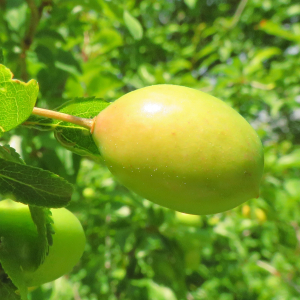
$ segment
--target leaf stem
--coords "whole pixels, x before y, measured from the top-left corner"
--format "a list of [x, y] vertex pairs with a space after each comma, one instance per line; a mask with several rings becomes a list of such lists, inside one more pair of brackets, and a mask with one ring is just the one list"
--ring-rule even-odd
[[51, 118], [66, 122], [72, 123], [83, 127], [89, 129], [91, 132], [93, 127], [94, 121], [94, 119], [92, 119], [82, 118], [63, 113], [51, 110], [40, 108], [34, 107], [33, 110], [32, 114], [37, 115], [43, 117]]

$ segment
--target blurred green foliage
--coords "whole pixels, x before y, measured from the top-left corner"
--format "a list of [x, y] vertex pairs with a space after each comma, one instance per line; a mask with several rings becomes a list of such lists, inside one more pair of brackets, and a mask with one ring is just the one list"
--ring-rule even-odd
[[19, 127], [0, 138], [17, 149], [28, 164], [54, 171], [75, 184], [76, 189], [70, 209], [77, 214], [85, 228], [88, 242], [84, 256], [71, 274], [32, 292], [31, 299], [134, 300], [199, 300], [206, 299], [235, 300], [300, 299], [300, 208], [299, 204], [300, 192], [299, 176], [300, 156], [300, 4], [292, 0], [184, 0], [129, 0], [123, 1], [83, 0], [0, 0], [0, 46], [3, 50], [5, 63], [14, 73], [16, 78], [27, 80], [34, 78], [38, 80], [40, 89], [37, 106], [54, 109], [73, 97], [99, 97], [111, 101], [131, 90], [152, 84], [173, 83], [200, 89], [224, 100], [236, 109], [250, 122], [260, 135], [265, 147], [265, 170], [260, 196], [233, 210], [221, 214], [201, 217], [194, 225], [183, 221], [175, 212], [158, 206], [138, 197], [118, 184], [103, 165], [81, 157], [61, 147], [50, 133]]

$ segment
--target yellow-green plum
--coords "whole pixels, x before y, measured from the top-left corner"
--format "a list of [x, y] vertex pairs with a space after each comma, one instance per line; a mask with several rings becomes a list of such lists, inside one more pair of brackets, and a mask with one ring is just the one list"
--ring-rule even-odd
[[151, 86], [139, 89], [124, 95], [102, 111], [95, 119], [92, 131], [93, 137], [109, 169], [124, 186], [145, 198], [165, 207], [190, 214], [212, 214], [228, 210], [237, 206], [247, 200], [258, 196], [260, 183], [263, 171], [263, 150], [261, 142], [256, 132], [244, 118], [224, 102], [210, 95], [195, 89], [168, 84]]
[[22, 276], [25, 283], [28, 287], [38, 286], [44, 283], [52, 281], [71, 271], [82, 255], [85, 247], [85, 235], [82, 227], [75, 215], [65, 208], [51, 209], [53, 220], [53, 228], [55, 232], [53, 236], [53, 245], [49, 248], [49, 253], [42, 265], [35, 269], [35, 261], [39, 246], [37, 228], [32, 220], [28, 206], [9, 200], [4, 200], [0, 202], [0, 237], [5, 239], [7, 248], [14, 256], [22, 271]]

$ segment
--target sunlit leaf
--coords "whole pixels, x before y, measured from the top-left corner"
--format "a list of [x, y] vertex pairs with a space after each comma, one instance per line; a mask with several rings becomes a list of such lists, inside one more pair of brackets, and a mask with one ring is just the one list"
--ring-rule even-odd
[[134, 39], [138, 40], [142, 39], [143, 35], [143, 29], [139, 21], [134, 17], [127, 11], [125, 9], [123, 17], [125, 24], [127, 27], [129, 31], [134, 38]]
[[27, 83], [22, 82], [18, 80], [12, 79], [13, 75], [9, 69], [2, 65], [0, 65], [0, 134], [4, 132], [8, 131], [17, 126], [23, 122], [29, 117], [32, 112], [33, 108], [35, 104], [38, 92], [38, 85], [35, 80], [31, 80]]

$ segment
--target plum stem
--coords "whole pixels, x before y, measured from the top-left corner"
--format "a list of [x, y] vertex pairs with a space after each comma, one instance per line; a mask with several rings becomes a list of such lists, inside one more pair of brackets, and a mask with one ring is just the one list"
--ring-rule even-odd
[[35, 107], [34, 106], [32, 114], [37, 115], [43, 117], [51, 118], [66, 122], [72, 123], [83, 127], [88, 129], [92, 132], [94, 121], [94, 119], [92, 119], [82, 118], [67, 114], [51, 110]]

